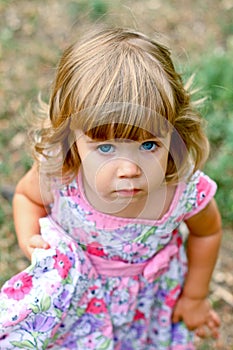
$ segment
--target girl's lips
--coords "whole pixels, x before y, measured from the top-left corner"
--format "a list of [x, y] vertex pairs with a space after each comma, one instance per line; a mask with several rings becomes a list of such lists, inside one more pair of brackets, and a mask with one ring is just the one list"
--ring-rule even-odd
[[131, 197], [135, 196], [140, 192], [142, 191], [139, 189], [123, 189], [121, 190], [117, 190], [116, 192], [119, 196], [126, 197]]

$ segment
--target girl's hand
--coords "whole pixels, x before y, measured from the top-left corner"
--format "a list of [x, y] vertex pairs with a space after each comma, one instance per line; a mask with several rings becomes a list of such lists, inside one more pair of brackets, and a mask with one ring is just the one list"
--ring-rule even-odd
[[43, 249], [48, 249], [50, 248], [49, 244], [45, 241], [44, 240], [40, 234], [36, 234], [32, 236], [31, 236], [27, 245], [24, 246], [23, 250], [26, 256], [30, 259], [31, 259], [31, 256], [34, 250], [34, 249], [38, 248]]
[[176, 306], [173, 313], [173, 317], [172, 322], [176, 323], [182, 320], [186, 325], [189, 330], [195, 331], [196, 335], [202, 338], [210, 336], [217, 339], [219, 335], [220, 320], [218, 316], [212, 308], [209, 301], [206, 298], [202, 299], [193, 299], [183, 295], [181, 295], [177, 302]]

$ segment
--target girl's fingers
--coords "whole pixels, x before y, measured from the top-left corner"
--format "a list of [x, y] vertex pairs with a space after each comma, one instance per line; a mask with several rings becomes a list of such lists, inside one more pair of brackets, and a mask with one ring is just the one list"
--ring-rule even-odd
[[42, 236], [38, 234], [37, 235], [33, 235], [30, 240], [30, 247], [34, 249], [34, 248], [38, 248], [47, 249], [50, 247], [48, 243], [42, 239], [44, 238], [40, 237]]
[[211, 338], [218, 339], [219, 337], [219, 331], [218, 329], [214, 329], [210, 330], [207, 326], [203, 327], [205, 326], [201, 327], [198, 327], [200, 328], [196, 329], [195, 333], [198, 337], [203, 338]]
[[219, 334], [220, 320], [218, 316], [213, 309], [212, 311], [211, 309], [210, 314], [205, 324], [197, 328], [195, 332], [198, 337], [203, 338], [213, 337], [213, 338], [217, 339], [219, 338]]
[[213, 322], [214, 325], [218, 327], [219, 327], [221, 322], [220, 323], [220, 319], [217, 313], [212, 309], [210, 310], [210, 314], [209, 318], [211, 322]]
[[174, 314], [172, 318], [172, 322], [175, 323], [177, 323], [181, 321], [181, 318], [178, 316], [180, 315]]
[[181, 322], [183, 319], [181, 313], [177, 310], [180, 308], [176, 306], [176, 307], [173, 313], [172, 318], [172, 322], [175, 323]]
[[220, 322], [221, 324], [220, 319], [218, 315], [214, 310], [210, 310], [210, 316], [207, 324], [210, 330], [213, 337], [217, 339], [219, 336], [219, 332]]
[[197, 328], [195, 332], [196, 335], [201, 338], [205, 338], [208, 337], [208, 331], [205, 326], [201, 326]]

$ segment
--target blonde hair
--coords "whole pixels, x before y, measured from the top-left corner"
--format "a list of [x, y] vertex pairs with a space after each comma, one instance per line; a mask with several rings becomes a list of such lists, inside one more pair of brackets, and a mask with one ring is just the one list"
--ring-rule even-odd
[[[166, 47], [142, 34], [133, 30], [116, 28], [118, 29], [104, 29], [88, 35], [81, 41], [70, 46], [64, 53], [58, 66], [50, 100], [49, 117], [49, 125], [43, 126], [37, 135], [34, 148], [36, 153], [48, 157], [47, 167], [52, 175], [57, 174], [62, 168], [62, 173], [76, 175], [80, 165], [80, 160], [75, 142], [74, 130], [79, 127], [90, 137], [100, 139], [107, 139], [110, 134], [117, 138], [121, 137], [135, 139], [171, 132], [171, 143], [166, 175], [167, 182], [175, 182], [192, 170], [193, 172], [203, 165], [208, 155], [208, 141], [203, 131], [202, 123], [199, 113], [192, 107], [190, 93], [186, 91], [180, 76], [175, 70], [169, 51]], [[57, 151], [60, 150], [60, 162], [57, 161]]]

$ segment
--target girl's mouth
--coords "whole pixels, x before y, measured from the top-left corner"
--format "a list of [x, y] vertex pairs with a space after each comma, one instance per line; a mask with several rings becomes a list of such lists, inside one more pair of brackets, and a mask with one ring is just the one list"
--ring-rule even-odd
[[121, 189], [116, 191], [117, 194], [122, 197], [133, 197], [137, 195], [141, 192], [141, 190], [136, 188], [132, 188], [134, 189]]

